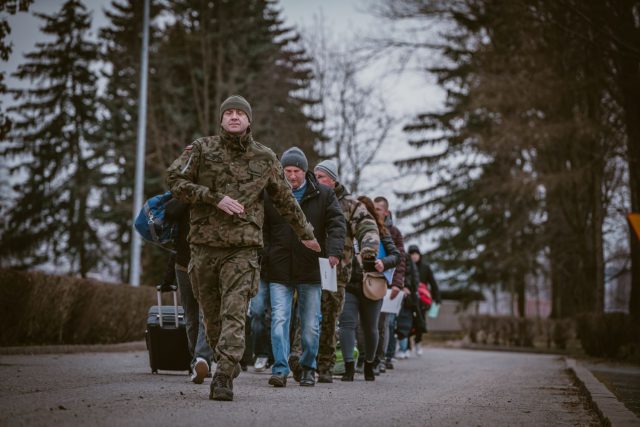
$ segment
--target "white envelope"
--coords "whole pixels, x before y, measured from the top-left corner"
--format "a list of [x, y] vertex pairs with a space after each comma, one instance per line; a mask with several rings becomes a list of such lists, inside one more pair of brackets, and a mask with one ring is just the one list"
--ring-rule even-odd
[[388, 313], [398, 314], [402, 306], [402, 302], [405, 294], [401, 291], [393, 300], [390, 296], [391, 293], [391, 289], [388, 289], [383, 301], [381, 312]]
[[327, 258], [319, 258], [319, 262], [321, 278], [322, 289], [327, 290], [333, 292], [337, 292], [337, 269], [334, 267], [332, 268]]

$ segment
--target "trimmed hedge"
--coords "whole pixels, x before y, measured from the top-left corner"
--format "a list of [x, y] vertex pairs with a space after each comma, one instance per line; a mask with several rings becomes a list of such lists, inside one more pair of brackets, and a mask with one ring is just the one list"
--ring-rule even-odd
[[460, 320], [463, 330], [471, 343], [519, 347], [543, 347], [550, 348], [554, 347], [559, 350], [566, 350], [568, 342], [575, 337], [575, 328], [573, 320], [557, 319], [523, 318], [507, 316], [472, 315], [470, 316], [462, 316]]
[[78, 277], [49, 275], [39, 272], [28, 272], [4, 269], [0, 269], [0, 318], [3, 326], [0, 330], [0, 346], [59, 344], [105, 344], [131, 341], [143, 339], [148, 309], [156, 301], [155, 289], [148, 287], [134, 287], [122, 284], [109, 284], [90, 279], [83, 279]]
[[637, 321], [634, 322], [630, 315], [623, 313], [606, 313], [604, 314], [584, 314], [577, 317], [577, 334], [582, 346], [586, 353], [592, 356], [615, 358], [634, 361], [640, 361], [640, 326]]

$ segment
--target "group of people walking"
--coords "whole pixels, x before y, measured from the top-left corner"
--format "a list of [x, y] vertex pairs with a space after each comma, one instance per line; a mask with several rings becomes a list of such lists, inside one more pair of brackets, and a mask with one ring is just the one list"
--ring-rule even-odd
[[[175, 267], [186, 319], [188, 340], [193, 356], [193, 383], [203, 383], [214, 362], [216, 366], [211, 383], [210, 398], [216, 400], [233, 400], [233, 380], [254, 356], [256, 372], [271, 367], [270, 386], [286, 387], [290, 372], [300, 386], [313, 386], [318, 382], [332, 382], [338, 337], [344, 361], [343, 381], [353, 381], [359, 364], [353, 355], [358, 347], [365, 381], [373, 381], [378, 373], [392, 368], [397, 346], [400, 358], [407, 354], [409, 335], [414, 334], [417, 347], [425, 330], [425, 309], [418, 292], [421, 281], [429, 284], [434, 301], [439, 302], [438, 288], [429, 266], [421, 262], [419, 249], [413, 246], [405, 253], [402, 234], [393, 224], [388, 201], [383, 197], [351, 196], [341, 182], [335, 161], [325, 160], [310, 169], [305, 152], [292, 146], [278, 158], [270, 149], [253, 140], [250, 126], [252, 118], [251, 106], [242, 96], [234, 95], [223, 102], [220, 109], [221, 125], [220, 135], [201, 138], [189, 145], [167, 171], [167, 182], [174, 197], [166, 216], [180, 224]], [[381, 312], [382, 299], [371, 299], [363, 291], [363, 277], [384, 272], [390, 277], [388, 286], [391, 299], [403, 293], [404, 301], [399, 315]], [[331, 268], [337, 269], [337, 291], [322, 290], [319, 257], [326, 258]]]

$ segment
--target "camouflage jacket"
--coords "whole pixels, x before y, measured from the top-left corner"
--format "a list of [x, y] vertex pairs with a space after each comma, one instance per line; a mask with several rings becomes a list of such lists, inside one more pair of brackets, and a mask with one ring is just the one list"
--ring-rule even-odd
[[360, 253], [365, 257], [369, 256], [376, 257], [378, 252], [380, 238], [375, 220], [368, 211], [365, 206], [356, 199], [350, 195], [342, 184], [338, 183], [335, 188], [335, 192], [341, 207], [343, 213], [347, 222], [347, 231], [343, 253], [338, 273], [338, 280], [341, 284], [345, 284], [349, 282], [352, 269], [352, 264], [354, 252], [354, 239], [356, 240], [360, 249]]
[[[167, 183], [174, 197], [190, 205], [190, 220], [191, 228], [188, 239], [190, 243], [215, 247], [230, 247], [263, 246], [262, 230], [264, 219], [263, 190], [266, 190], [279, 213], [290, 223], [294, 231], [302, 241], [314, 239], [313, 230], [293, 195], [290, 186], [285, 180], [282, 167], [275, 155], [270, 149], [253, 140], [250, 132], [243, 136], [232, 135], [221, 129], [221, 135], [201, 138], [193, 142], [167, 170]], [[230, 215], [216, 207], [224, 196], [229, 196], [244, 206], [244, 213], [240, 214]]]

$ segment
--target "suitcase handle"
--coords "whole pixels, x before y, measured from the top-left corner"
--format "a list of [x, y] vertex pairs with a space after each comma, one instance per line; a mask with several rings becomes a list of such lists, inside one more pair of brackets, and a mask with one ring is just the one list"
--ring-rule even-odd
[[177, 300], [177, 287], [174, 285], [156, 285], [157, 293], [157, 298], [159, 310], [159, 324], [162, 329], [163, 325], [162, 306], [161, 297], [162, 292], [173, 292], [174, 307], [175, 321], [176, 329], [179, 324], [178, 307]]
[[163, 285], [157, 285], [156, 287], [157, 291], [161, 293], [164, 292], [173, 292], [177, 291], [177, 286], [175, 285], [161, 284]]

